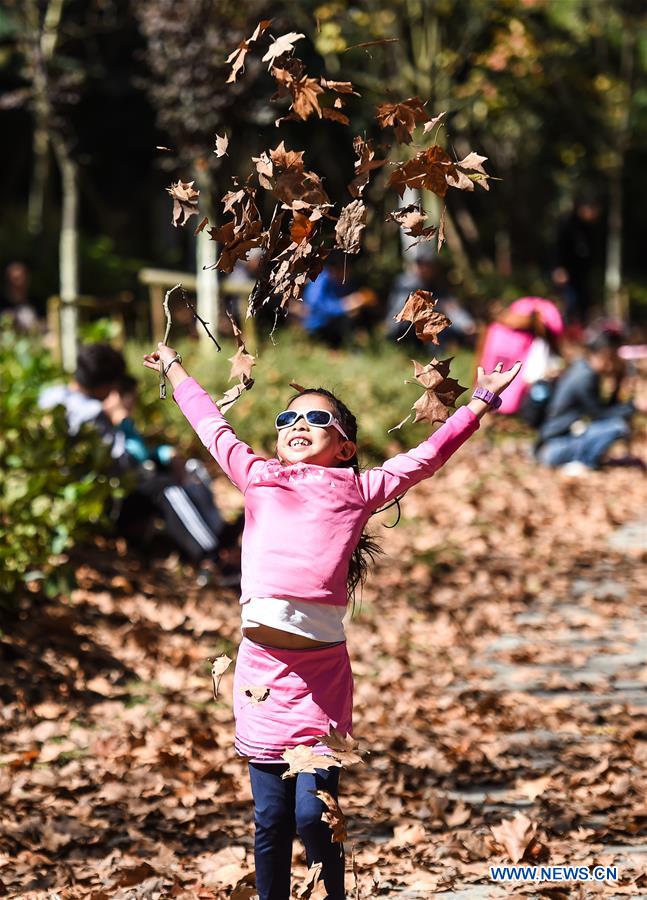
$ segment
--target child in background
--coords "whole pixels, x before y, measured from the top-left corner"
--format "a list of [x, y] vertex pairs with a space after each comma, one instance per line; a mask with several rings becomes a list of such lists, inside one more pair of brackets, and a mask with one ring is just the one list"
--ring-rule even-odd
[[[277, 457], [266, 460], [239, 439], [209, 396], [182, 366], [177, 352], [160, 343], [157, 350], [144, 357], [144, 364], [157, 372], [161, 363], [173, 387], [175, 400], [204, 444], [236, 487], [244, 494], [246, 517], [242, 548], [241, 610], [243, 638], [238, 652], [234, 680], [234, 706], [237, 751], [248, 758], [255, 809], [255, 852], [257, 891], [261, 900], [289, 900], [292, 848], [295, 830], [304, 842], [308, 866], [322, 862], [322, 876], [329, 900], [344, 899], [344, 858], [342, 845], [332, 842], [329, 826], [320, 818], [326, 807], [312, 792], [322, 789], [337, 797], [339, 768], [321, 769], [285, 780], [284, 750], [301, 744], [312, 745], [317, 753], [328, 752], [317, 740], [333, 726], [343, 734], [351, 733], [353, 680], [344, 635], [343, 620], [349, 597], [367, 569], [361, 541], [365, 525], [374, 511], [439, 469], [477, 428], [479, 420], [519, 371], [519, 362], [505, 373], [499, 363], [490, 375], [479, 369], [478, 386], [471, 401], [417, 447], [361, 474], [357, 463], [357, 422], [348, 408], [330, 392], [319, 388], [300, 391], [276, 417]], [[251, 704], [243, 692], [252, 684], [270, 689], [266, 700]]]

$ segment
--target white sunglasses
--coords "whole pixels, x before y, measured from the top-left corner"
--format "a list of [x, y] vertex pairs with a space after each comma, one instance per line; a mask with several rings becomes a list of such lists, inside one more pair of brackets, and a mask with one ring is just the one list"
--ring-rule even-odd
[[275, 423], [276, 430], [282, 430], [295, 424], [299, 418], [304, 418], [309, 425], [316, 427], [325, 428], [331, 426], [335, 428], [342, 436], [346, 440], [350, 440], [341, 425], [331, 412], [319, 409], [302, 412], [294, 410], [287, 410], [280, 413], [276, 416]]

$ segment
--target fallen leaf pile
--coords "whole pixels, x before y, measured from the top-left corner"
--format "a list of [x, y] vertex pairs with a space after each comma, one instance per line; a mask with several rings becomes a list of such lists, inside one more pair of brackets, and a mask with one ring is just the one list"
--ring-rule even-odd
[[[386, 553], [376, 564], [348, 633], [355, 680], [355, 739], [333, 733], [325, 737], [336, 764], [342, 764], [340, 811], [324, 800], [332, 839], [346, 828], [347, 889], [351, 898], [419, 896], [474, 890], [491, 897], [641, 897], [647, 892], [644, 868], [646, 734], [644, 632], [644, 553], [625, 535], [625, 525], [644, 518], [644, 494], [636, 471], [619, 468], [574, 479], [536, 467], [527, 457], [528, 442], [499, 421], [469, 441], [440, 473], [406, 495], [403, 522], [393, 531], [374, 525]], [[228, 589], [198, 589], [176, 559], [144, 564], [110, 541], [78, 561], [78, 586], [67, 603], [43, 601], [1, 615], [0, 885], [4, 896], [26, 900], [125, 900], [172, 897], [187, 900], [254, 897], [252, 807], [245, 762], [233, 754], [232, 665], [223, 670], [218, 700], [213, 699], [210, 669], [219, 656], [235, 657], [239, 634], [239, 597]], [[488, 866], [515, 861], [619, 866], [618, 884], [495, 886], [489, 879]], [[294, 886], [306, 896], [326, 896], [314, 875], [306, 888], [306, 858], [295, 843]], [[230, 511], [240, 499], [225, 477], [217, 480], [218, 499]], [[260, 684], [247, 687], [252, 696], [262, 697]]]

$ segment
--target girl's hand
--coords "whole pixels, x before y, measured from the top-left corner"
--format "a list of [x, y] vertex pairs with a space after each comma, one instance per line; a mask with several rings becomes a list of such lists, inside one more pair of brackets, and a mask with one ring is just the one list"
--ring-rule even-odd
[[476, 386], [487, 390], [498, 395], [511, 383], [518, 374], [523, 363], [518, 362], [507, 371], [503, 371], [503, 363], [499, 362], [491, 374], [486, 374], [484, 370], [480, 365], [477, 369], [477, 379]]
[[[176, 358], [177, 354], [175, 350], [160, 342], [157, 349], [151, 353], [144, 356], [143, 361], [144, 366], [154, 370], [159, 373], [160, 365], [160, 360], [166, 368]], [[166, 375], [173, 389], [177, 388], [189, 375], [178, 360], [169, 368]]]
[[166, 366], [178, 353], [172, 348], [160, 342], [156, 350], [151, 353], [144, 356], [143, 361], [144, 366], [159, 372], [160, 358]]

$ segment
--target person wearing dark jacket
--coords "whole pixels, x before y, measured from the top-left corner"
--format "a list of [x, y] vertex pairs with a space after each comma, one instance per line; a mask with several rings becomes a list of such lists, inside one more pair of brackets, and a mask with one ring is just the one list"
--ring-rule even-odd
[[[603, 333], [595, 338], [587, 345], [586, 356], [573, 362], [559, 380], [549, 406], [546, 418], [540, 429], [536, 451], [539, 461], [548, 466], [557, 467], [576, 462], [588, 468], [597, 468], [605, 454], [616, 441], [628, 437], [630, 432], [629, 421], [635, 410], [633, 403], [619, 403], [617, 397], [622, 375], [621, 361], [617, 353], [617, 339], [612, 335]], [[604, 376], [613, 378], [616, 382], [611, 397], [605, 403], [600, 394], [600, 379]]]

